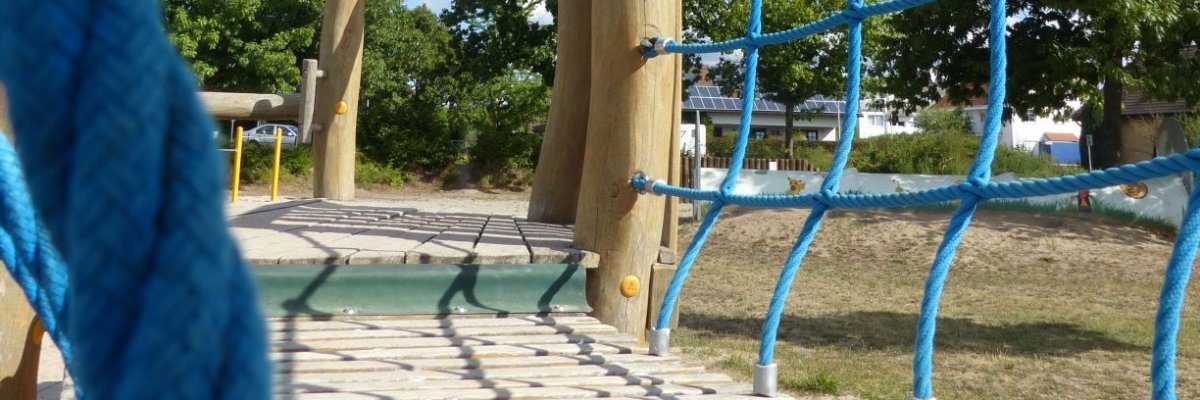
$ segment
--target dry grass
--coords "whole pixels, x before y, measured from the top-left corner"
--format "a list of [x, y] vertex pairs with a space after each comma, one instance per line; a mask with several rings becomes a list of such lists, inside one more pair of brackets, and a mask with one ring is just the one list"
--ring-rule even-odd
[[[942, 298], [935, 362], [935, 391], [942, 399], [1124, 399], [1149, 397], [1149, 355], [1159, 288], [1171, 245], [1169, 239], [1096, 215], [1045, 215], [1000, 211], [981, 211], [965, 238]], [[947, 220], [947, 213], [882, 210], [832, 213], [826, 221], [792, 290], [780, 330], [777, 357], [781, 372], [780, 387], [795, 394], [839, 394], [871, 399], [900, 399], [909, 396], [915, 323], [926, 275]], [[682, 297], [680, 327], [675, 333], [675, 343], [713, 366], [748, 378], [755, 358], [762, 320], [781, 265], [808, 211], [734, 210], [723, 217], [691, 275]], [[1200, 315], [1195, 312], [1200, 285], [1190, 286], [1179, 343], [1178, 384], [1180, 398], [1200, 398]]]

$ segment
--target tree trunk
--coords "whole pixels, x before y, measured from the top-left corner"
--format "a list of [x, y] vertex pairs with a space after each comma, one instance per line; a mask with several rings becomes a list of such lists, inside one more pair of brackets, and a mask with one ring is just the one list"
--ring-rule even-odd
[[313, 183], [314, 197], [342, 201], [353, 201], [355, 197], [355, 174], [356, 134], [364, 43], [365, 25], [365, 0], [327, 0], [321, 34], [319, 65], [325, 75], [318, 83], [314, 122], [322, 127], [321, 131], [314, 134], [314, 172]]
[[1103, 90], [1103, 119], [1094, 144], [1095, 167], [1100, 169], [1114, 166], [1120, 163], [1120, 159], [1122, 112], [1124, 85], [1118, 78], [1111, 74], [1106, 78]]
[[563, 224], [571, 224], [575, 222], [587, 134], [591, 69], [591, 1], [581, 0], [558, 1], [558, 54], [551, 107], [534, 179], [527, 217], [530, 221]]
[[785, 103], [785, 145], [787, 158], [791, 159], [794, 158], [794, 112], [795, 104]]

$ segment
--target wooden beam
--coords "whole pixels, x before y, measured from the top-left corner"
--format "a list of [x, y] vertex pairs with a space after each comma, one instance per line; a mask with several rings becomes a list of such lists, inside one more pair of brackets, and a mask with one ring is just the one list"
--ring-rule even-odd
[[317, 95], [314, 123], [323, 127], [314, 137], [314, 197], [343, 201], [352, 201], [355, 197], [355, 175], [356, 131], [364, 42], [365, 24], [364, 13], [366, 0], [327, 0], [321, 36], [319, 65], [325, 76], [317, 83]]
[[200, 92], [200, 98], [210, 115], [218, 119], [282, 120], [299, 120], [303, 97], [299, 94], [266, 94], [244, 93], [208, 92]]
[[[676, 17], [682, 7], [679, 0], [655, 1], [608, 0], [592, 2], [592, 60], [602, 60], [603, 68], [592, 68], [587, 144], [576, 220], [575, 245], [600, 254], [600, 267], [588, 273], [588, 299], [598, 319], [644, 340], [649, 306], [649, 286], [652, 266], [657, 259], [664, 225], [665, 199], [657, 196], [639, 196], [628, 183], [635, 172], [642, 171], [654, 178], [664, 179], [669, 172], [671, 137], [678, 134], [678, 126], [671, 126], [681, 105], [674, 98], [681, 76], [672, 55], [645, 60], [639, 52], [638, 43], [646, 36], [678, 37]], [[629, 275], [638, 278], [643, 288], [628, 299], [621, 294], [622, 283]]]
[[586, 142], [590, 102], [589, 93], [591, 77], [591, 14], [592, 2], [588, 0], [558, 1], [558, 53], [552, 102], [545, 135], [540, 154], [531, 194], [528, 215], [529, 221], [559, 224], [573, 224], [575, 220]]
[[[649, 311], [650, 315], [647, 327], [648, 329], [657, 323], [665, 295], [670, 283], [674, 276], [677, 270], [677, 265], [661, 264], [657, 263], [653, 265], [651, 281], [650, 284], [651, 302]], [[669, 324], [669, 329], [675, 330], [678, 325], [678, 318], [679, 312], [674, 312]]]
[[40, 324], [35, 321], [35, 313], [30, 307], [24, 294], [5, 269], [0, 271], [0, 399], [31, 400], [36, 399], [37, 389], [38, 366], [42, 334]]
[[[676, 109], [672, 117], [672, 124], [673, 130], [671, 135], [669, 172], [667, 177], [663, 178], [673, 185], [679, 186], [682, 182], [681, 167], [681, 144], [680, 129], [682, 114], [681, 109]], [[679, 198], [675, 197], [670, 197], [666, 199], [662, 240], [660, 244], [674, 252], [678, 252]], [[682, 81], [678, 79], [675, 83], [673, 104], [681, 104], [683, 88]], [[683, 57], [671, 57], [677, 71], [682, 75], [683, 65]], [[677, 13], [675, 17], [675, 32], [682, 32], [682, 13]], [[678, 39], [680, 36], [671, 36]]]

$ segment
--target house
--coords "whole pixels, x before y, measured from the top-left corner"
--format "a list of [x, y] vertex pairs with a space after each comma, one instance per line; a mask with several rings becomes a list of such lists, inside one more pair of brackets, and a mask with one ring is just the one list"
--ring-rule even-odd
[[[695, 122], [702, 114], [712, 120], [714, 138], [737, 134], [740, 123], [743, 99], [723, 95], [717, 86], [702, 82], [689, 88], [687, 99], [683, 101], [684, 121]], [[836, 141], [841, 134], [841, 126], [846, 113], [845, 101], [818, 95], [797, 106], [793, 119], [795, 138], [799, 141]], [[785, 105], [756, 96], [752, 103], [753, 111], [750, 130], [752, 140], [784, 140], [786, 126]], [[892, 133], [912, 133], [911, 118], [906, 117], [897, 122], [886, 118], [886, 111], [864, 109], [857, 117], [860, 137], [864, 138]]]
[[1132, 163], [1149, 159], [1159, 155], [1167, 155], [1190, 147], [1179, 126], [1178, 116], [1200, 111], [1200, 105], [1189, 106], [1185, 100], [1164, 101], [1152, 99], [1139, 92], [1126, 92], [1123, 99], [1120, 158], [1120, 163]]
[[[1079, 123], [1072, 121], [1060, 121], [1050, 117], [1029, 113], [1024, 115], [1012, 115], [1010, 120], [1005, 122], [1001, 131], [1000, 144], [1012, 148], [1017, 148], [1036, 153], [1040, 152], [1041, 148], [1040, 144], [1045, 141], [1046, 134], [1050, 133], [1059, 134], [1071, 134], [1077, 139], [1082, 131]], [[988, 105], [985, 90], [984, 96], [971, 99], [964, 104], [954, 104], [944, 97], [936, 103], [935, 108], [946, 108], [961, 106], [969, 121], [971, 131], [977, 135], [983, 134]], [[1078, 109], [1080, 105], [1076, 103], [1069, 105], [1074, 109]], [[1065, 136], [1056, 136], [1061, 138]]]
[[1046, 132], [1039, 142], [1036, 153], [1043, 154], [1049, 157], [1055, 162], [1059, 164], [1066, 164], [1079, 165], [1082, 160], [1079, 143], [1079, 135], [1075, 133], [1065, 132]]

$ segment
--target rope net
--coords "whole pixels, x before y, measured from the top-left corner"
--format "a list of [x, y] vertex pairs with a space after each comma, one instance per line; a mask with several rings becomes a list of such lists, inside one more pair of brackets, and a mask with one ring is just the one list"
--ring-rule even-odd
[[[1007, 6], [1005, 0], [990, 0], [990, 89], [984, 130], [977, 156], [963, 184], [920, 191], [890, 194], [839, 194], [839, 187], [852, 147], [853, 135], [842, 135], [837, 144], [832, 165], [818, 193], [805, 195], [742, 195], [733, 193], [747, 150], [760, 47], [796, 40], [846, 25], [849, 45], [847, 68], [846, 115], [859, 114], [862, 60], [863, 20], [920, 6], [935, 0], [894, 0], [865, 5], [863, 0], [850, 0], [843, 11], [795, 28], [765, 34], [761, 33], [762, 0], [752, 0], [746, 36], [722, 42], [681, 44], [669, 39], [658, 39], [643, 53], [650, 57], [665, 54], [696, 54], [742, 50], [747, 58], [741, 117], [730, 169], [717, 190], [703, 190], [678, 187], [639, 174], [630, 181], [636, 190], [712, 203], [682, 259], [662, 303], [662, 309], [652, 331], [652, 348], [665, 353], [668, 328], [681, 289], [723, 208], [729, 205], [757, 207], [808, 207], [812, 209], [781, 271], [762, 329], [755, 381], [755, 394], [775, 395], [774, 352], [778, 328], [789, 290], [827, 211], [832, 208], [860, 208], [912, 206], [960, 200], [937, 252], [926, 283], [917, 326], [913, 366], [912, 399], [933, 399], [932, 360], [939, 300], [957, 248], [979, 204], [990, 199], [1019, 198], [1075, 192], [1200, 170], [1200, 150], [1095, 172], [1054, 178], [1000, 183], [991, 183], [991, 166], [1000, 135], [1006, 92], [1006, 50]], [[1151, 365], [1152, 399], [1175, 400], [1175, 351], [1180, 312], [1200, 236], [1199, 188], [1191, 197], [1166, 269], [1155, 326]], [[857, 118], [846, 118], [842, 123], [841, 132], [855, 132]]]

